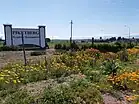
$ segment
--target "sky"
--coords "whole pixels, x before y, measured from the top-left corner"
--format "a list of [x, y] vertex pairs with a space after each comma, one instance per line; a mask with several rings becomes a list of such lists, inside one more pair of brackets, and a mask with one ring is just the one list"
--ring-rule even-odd
[[78, 38], [89, 38], [93, 37], [97, 38], [101, 36], [101, 37], [105, 38], [108, 37], [117, 36], [128, 37], [128, 28], [124, 26], [127, 25], [131, 30], [131, 36], [138, 37], [139, 37], [139, 0], [1, 0], [0, 3], [0, 37], [4, 37], [3, 23], [4, 24], [12, 24], [12, 27], [26, 27], [37, 28], [38, 25], [45, 25], [46, 27], [46, 37], [52, 38], [55, 39], [69, 39], [70, 37], [70, 20], [73, 20], [73, 38], [77, 39]]

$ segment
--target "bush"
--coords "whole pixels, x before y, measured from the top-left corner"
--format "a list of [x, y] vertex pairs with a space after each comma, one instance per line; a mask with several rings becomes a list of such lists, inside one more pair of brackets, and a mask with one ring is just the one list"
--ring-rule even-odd
[[31, 52], [30, 55], [33, 56], [45, 55], [46, 53], [43, 51], [33, 51], [35, 52]]
[[8, 95], [10, 96], [5, 99], [5, 103], [2, 104], [34, 104], [34, 102], [33, 98], [32, 98], [28, 95], [26, 91], [18, 91], [14, 93], [10, 95]]
[[128, 43], [127, 46], [127, 48], [133, 48], [135, 45], [132, 43]]
[[19, 49], [19, 47], [15, 46], [2, 46], [1, 48], [0, 46], [0, 51], [18, 51]]
[[27, 73], [23, 73], [25, 74], [21, 76], [25, 79], [21, 82], [25, 84], [27, 84], [25, 83], [36, 82], [42, 80], [46, 80], [48, 76], [46, 71], [44, 70], [45, 71], [42, 70], [38, 71], [28, 71]]
[[70, 45], [72, 46], [65, 44], [61, 45], [63, 44], [57, 44], [55, 45], [55, 49], [60, 49], [69, 51], [67, 50], [71, 49], [78, 50], [79, 49], [78, 45], [74, 42]]
[[67, 49], [65, 48], [67, 48], [65, 44], [63, 44], [62, 49], [65, 50]]
[[62, 45], [60, 44], [56, 44], [55, 47], [55, 49], [62, 49]]
[[115, 76], [117, 73], [117, 71], [119, 67], [118, 63], [115, 62], [115, 60], [108, 60], [104, 62], [102, 68], [104, 70], [103, 73], [107, 75], [113, 74], [111, 75]]
[[72, 45], [71, 43], [71, 48], [75, 50], [78, 50], [79, 48], [77, 44], [73, 41]]
[[112, 44], [93, 44], [92, 47], [93, 48], [100, 50], [102, 52], [117, 52], [121, 50], [121, 46]]
[[86, 44], [83, 44], [81, 47], [82, 50], [85, 50], [90, 48], [90, 45]]
[[104, 75], [103, 75], [101, 70], [94, 70], [96, 69], [89, 67], [91, 68], [87, 67], [86, 66], [84, 73], [85, 74], [87, 79], [88, 79], [92, 82], [95, 83], [99, 83], [104, 82], [105, 78], [104, 79]]
[[123, 51], [118, 52], [118, 53], [120, 60], [125, 62], [128, 61], [128, 53], [126, 49], [121, 50]]
[[0, 91], [0, 98], [4, 98], [10, 94], [12, 94], [16, 92], [18, 90], [16, 89], [12, 87], [13, 88], [10, 88], [4, 89]]
[[50, 38], [45, 38], [46, 43], [47, 42], [51, 42]]
[[43, 97], [44, 101], [44, 104], [84, 104], [82, 103], [89, 104], [103, 104], [103, 100], [101, 96], [101, 93], [95, 88], [90, 84], [92, 83], [90, 83], [84, 79], [85, 80], [81, 80], [74, 82], [73, 82], [68, 85], [63, 85], [53, 88], [47, 88], [45, 89], [44, 98]]
[[71, 47], [65, 44], [63, 44], [62, 47], [63, 50], [67, 50], [67, 52], [70, 48]]

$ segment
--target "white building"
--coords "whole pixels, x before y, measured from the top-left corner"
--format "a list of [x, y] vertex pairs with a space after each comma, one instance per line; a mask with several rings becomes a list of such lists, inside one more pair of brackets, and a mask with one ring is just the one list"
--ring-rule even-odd
[[8, 46], [15, 46], [22, 45], [22, 37], [23, 35], [24, 43], [25, 44], [30, 44], [40, 46], [41, 48], [45, 48], [46, 47], [45, 44], [46, 46], [45, 37], [45, 26], [38, 26], [38, 28], [34, 29], [36, 28], [12, 28], [12, 25], [10, 24], [4, 24], [4, 28], [5, 40], [5, 44]]

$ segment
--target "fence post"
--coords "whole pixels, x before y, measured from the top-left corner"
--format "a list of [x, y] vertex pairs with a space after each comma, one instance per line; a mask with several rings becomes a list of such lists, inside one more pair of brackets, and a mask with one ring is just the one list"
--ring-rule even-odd
[[24, 39], [23, 32], [21, 32], [22, 34], [22, 45], [24, 58], [24, 65], [26, 66], [27, 65], [27, 61], [25, 51], [24, 43]]

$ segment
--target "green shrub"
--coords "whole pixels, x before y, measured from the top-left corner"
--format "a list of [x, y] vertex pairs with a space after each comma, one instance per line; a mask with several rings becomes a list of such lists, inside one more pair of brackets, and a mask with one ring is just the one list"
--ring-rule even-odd
[[43, 51], [33, 51], [35, 52], [31, 52], [30, 55], [33, 56], [45, 55], [46, 53]]
[[62, 45], [60, 44], [55, 44], [55, 49], [62, 49]]
[[86, 44], [83, 44], [81, 47], [82, 50], [85, 50], [90, 48], [90, 45]]
[[42, 70], [38, 71], [28, 71], [27, 73], [23, 73], [25, 74], [21, 76], [25, 79], [21, 82], [24, 83], [26, 83], [24, 84], [32, 82], [36, 82], [40, 80], [46, 80], [48, 75], [47, 76], [47, 72]]
[[103, 62], [103, 67], [102, 65], [103, 73], [107, 75], [108, 75], [112, 74], [113, 76], [117, 74], [117, 70], [120, 68], [118, 63], [114, 60], [107, 60]]
[[44, 101], [44, 104], [84, 104], [82, 103], [89, 104], [103, 104], [103, 100], [101, 96], [101, 93], [88, 82], [89, 81], [84, 80], [80, 80], [80, 81], [70, 83], [70, 85], [63, 85], [53, 88], [47, 88], [45, 89], [44, 98], [43, 97]]
[[118, 53], [120, 60], [125, 62], [129, 60], [128, 57], [128, 53], [126, 49], [121, 50], [123, 51], [118, 52]]
[[70, 46], [65, 44], [63, 44], [62, 47], [63, 50], [67, 50], [67, 52], [70, 48]]
[[98, 70], [93, 70], [89, 69], [87, 70], [86, 70], [84, 74], [88, 77], [86, 78], [90, 78], [88, 79], [91, 80], [93, 82], [100, 82], [101, 81], [103, 77], [102, 73]]
[[0, 51], [18, 51], [19, 49], [19, 47], [15, 46], [2, 46], [1, 48], [0, 46]]
[[100, 50], [102, 52], [116, 52], [120, 51], [121, 47], [117, 46], [119, 45], [109, 44], [93, 44], [92, 47], [93, 48]]
[[62, 49], [65, 50], [66, 50], [66, 46], [67, 45], [63, 44]]
[[79, 48], [77, 44], [73, 41], [72, 45], [71, 43], [71, 48], [75, 50], [78, 50]]
[[4, 103], [2, 104], [34, 104], [34, 102], [33, 98], [28, 95], [26, 91], [22, 90], [24, 91], [20, 91], [20, 90], [10, 95], [6, 98]]
[[6, 88], [8, 89], [4, 89], [0, 91], [0, 97], [3, 98], [4, 98], [10, 94], [12, 94], [16, 92], [18, 90], [15, 88]]
[[62, 68], [61, 69], [53, 68], [55, 69], [51, 69], [50, 74], [51, 77], [54, 78], [58, 78], [62, 76], [64, 76], [64, 77], [70, 74], [68, 72], [67, 70]]
[[135, 45], [132, 43], [128, 43], [127, 46], [127, 48], [133, 48]]
[[55, 49], [60, 49], [69, 51], [67, 50], [71, 49], [78, 50], [79, 49], [78, 45], [74, 42], [70, 45], [66, 44], [61, 45], [63, 44], [57, 44], [55, 45]]

